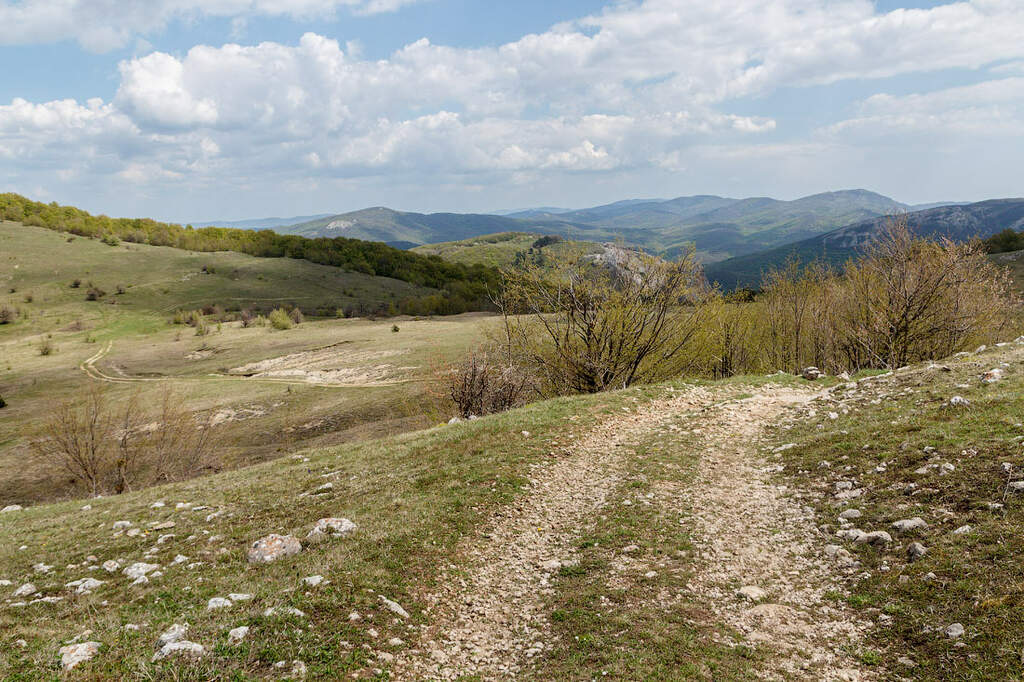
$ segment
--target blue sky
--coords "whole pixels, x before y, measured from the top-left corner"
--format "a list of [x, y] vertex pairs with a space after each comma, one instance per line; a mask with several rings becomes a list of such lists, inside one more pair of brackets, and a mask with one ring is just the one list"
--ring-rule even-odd
[[975, 0], [960, 3], [847, 0], [652, 0], [495, 3], [463, 0], [0, 0], [0, 162], [0, 189], [116, 215], [145, 215], [179, 221], [347, 211], [374, 204], [406, 209], [476, 211], [532, 205], [580, 206], [633, 197], [703, 193], [790, 198], [827, 190], [862, 186], [911, 203], [1024, 195], [1019, 162], [1024, 152], [1024, 4], [1016, 0]]

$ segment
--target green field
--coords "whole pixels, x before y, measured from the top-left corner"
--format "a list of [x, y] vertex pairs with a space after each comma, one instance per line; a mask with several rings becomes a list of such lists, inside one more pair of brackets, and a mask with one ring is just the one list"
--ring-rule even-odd
[[[193, 327], [169, 324], [174, 310], [213, 306], [266, 309], [289, 303], [310, 312], [390, 299], [421, 290], [402, 282], [289, 259], [261, 259], [228, 252], [195, 254], [169, 248], [130, 244], [113, 247], [92, 239], [74, 238], [40, 228], [5, 223], [0, 226], [2, 259], [0, 306], [20, 311], [15, 323], [0, 325], [0, 394], [8, 404], [0, 414], [0, 462], [10, 472], [0, 480], [0, 503], [23, 503], [72, 495], [76, 489], [65, 475], [31, 453], [27, 443], [39, 435], [49, 409], [59, 400], [81, 397], [89, 386], [103, 385], [115, 405], [131, 399], [150, 406], [167, 387], [180, 392], [194, 411], [218, 413], [218, 467], [230, 468], [270, 459], [302, 447], [355, 440], [418, 428], [446, 417], [427, 392], [438, 366], [459, 357], [480, 340], [491, 318], [478, 314], [431, 319], [392, 318], [387, 320], [312, 318], [290, 330], [277, 331], [267, 327], [242, 328], [239, 322], [211, 323], [209, 336], [197, 336]], [[229, 370], [283, 357], [285, 366], [264, 376], [244, 377]], [[84, 300], [91, 285], [109, 292], [99, 301]], [[44, 342], [54, 349], [48, 356], [39, 351]]]
[[547, 256], [561, 256], [603, 253], [603, 247], [597, 243], [581, 241], [561, 241], [538, 249], [533, 246], [542, 235], [533, 233], [511, 232], [503, 232], [457, 241], [432, 244], [415, 247], [412, 251], [426, 255], [437, 255], [448, 261], [470, 265], [484, 265], [492, 267], [506, 267], [512, 264], [518, 254], [543, 253]]

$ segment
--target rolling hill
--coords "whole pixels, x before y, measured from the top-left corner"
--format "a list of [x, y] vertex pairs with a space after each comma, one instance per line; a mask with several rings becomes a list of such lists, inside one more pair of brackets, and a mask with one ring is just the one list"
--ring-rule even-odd
[[[856, 254], [863, 245], [872, 239], [885, 222], [886, 217], [863, 220], [835, 230], [793, 243], [711, 264], [705, 269], [709, 280], [720, 283], [726, 290], [742, 286], [757, 286], [765, 269], [780, 265], [793, 255], [804, 261], [821, 260], [834, 264], [840, 264]], [[1008, 228], [1019, 230], [1024, 227], [1024, 199], [998, 199], [963, 205], [949, 205], [907, 213], [909, 226], [920, 235], [931, 237], [946, 237], [960, 241], [976, 237], [985, 238]]]
[[195, 221], [188, 223], [196, 227], [222, 227], [257, 230], [264, 229], [278, 229], [293, 225], [307, 222], [328, 216], [330, 214], [314, 214], [316, 215], [297, 216], [286, 218], [276, 217], [249, 219], [230, 221]]
[[851, 223], [909, 209], [907, 205], [866, 190], [847, 190], [818, 194], [791, 201], [782, 201], [765, 197], [738, 199], [709, 195], [688, 196], [665, 200], [631, 199], [579, 210], [528, 209], [503, 215], [444, 213], [429, 214], [398, 212], [381, 206], [317, 219], [284, 228], [286, 232], [310, 237], [339, 236], [384, 242], [401, 248], [469, 239], [483, 235], [506, 232], [547, 233], [584, 241], [610, 241], [618, 239], [673, 258], [694, 243], [701, 259], [708, 263], [810, 237]]
[[481, 236], [464, 240], [419, 246], [411, 250], [426, 255], [436, 255], [448, 261], [468, 265], [482, 265], [499, 268], [511, 265], [519, 254], [546, 249], [545, 253], [561, 253], [594, 254], [604, 252], [604, 248], [598, 243], [567, 240], [537, 246], [538, 242], [543, 236], [535, 233], [510, 232]]

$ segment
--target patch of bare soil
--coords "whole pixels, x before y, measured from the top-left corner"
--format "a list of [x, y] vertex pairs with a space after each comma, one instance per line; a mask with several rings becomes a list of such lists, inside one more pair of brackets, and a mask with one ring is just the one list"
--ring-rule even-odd
[[414, 368], [381, 363], [371, 364], [381, 359], [404, 354], [406, 350], [360, 351], [345, 351], [345, 343], [332, 346], [276, 357], [232, 368], [228, 374], [255, 378], [296, 380], [316, 385], [384, 385], [400, 380], [404, 371]]

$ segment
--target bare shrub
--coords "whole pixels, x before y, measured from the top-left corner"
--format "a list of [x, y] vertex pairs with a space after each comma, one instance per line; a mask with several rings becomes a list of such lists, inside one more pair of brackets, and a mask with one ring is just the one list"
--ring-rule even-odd
[[188, 410], [182, 397], [169, 389], [162, 393], [154, 415], [146, 415], [136, 393], [121, 406], [115, 406], [103, 388], [92, 386], [76, 400], [62, 401], [46, 418], [42, 437], [32, 442], [32, 449], [46, 460], [65, 471], [87, 488], [92, 495], [123, 492], [139, 486], [160, 481], [181, 480], [195, 475], [210, 464], [212, 418], [209, 414], [198, 419]]
[[302, 311], [297, 307], [290, 309], [288, 314], [291, 321], [297, 325], [302, 323], [304, 321], [304, 317]]
[[499, 303], [505, 322], [503, 344], [512, 365], [534, 366], [540, 369], [544, 393], [597, 392], [661, 379], [694, 369], [692, 355], [684, 352], [702, 330], [712, 297], [692, 251], [676, 262], [669, 262], [634, 251], [626, 263], [606, 264], [582, 257], [549, 260], [544, 266], [529, 262], [504, 271], [504, 291]]
[[253, 313], [250, 309], [245, 309], [240, 312], [239, 319], [243, 328], [251, 327], [255, 319], [255, 315]]
[[485, 415], [504, 411], [520, 405], [524, 402], [530, 383], [530, 378], [528, 373], [517, 367], [496, 362], [493, 356], [484, 351], [475, 350], [464, 361], [447, 374], [447, 382], [448, 395], [455, 406], [459, 416], [464, 418], [474, 415]]

